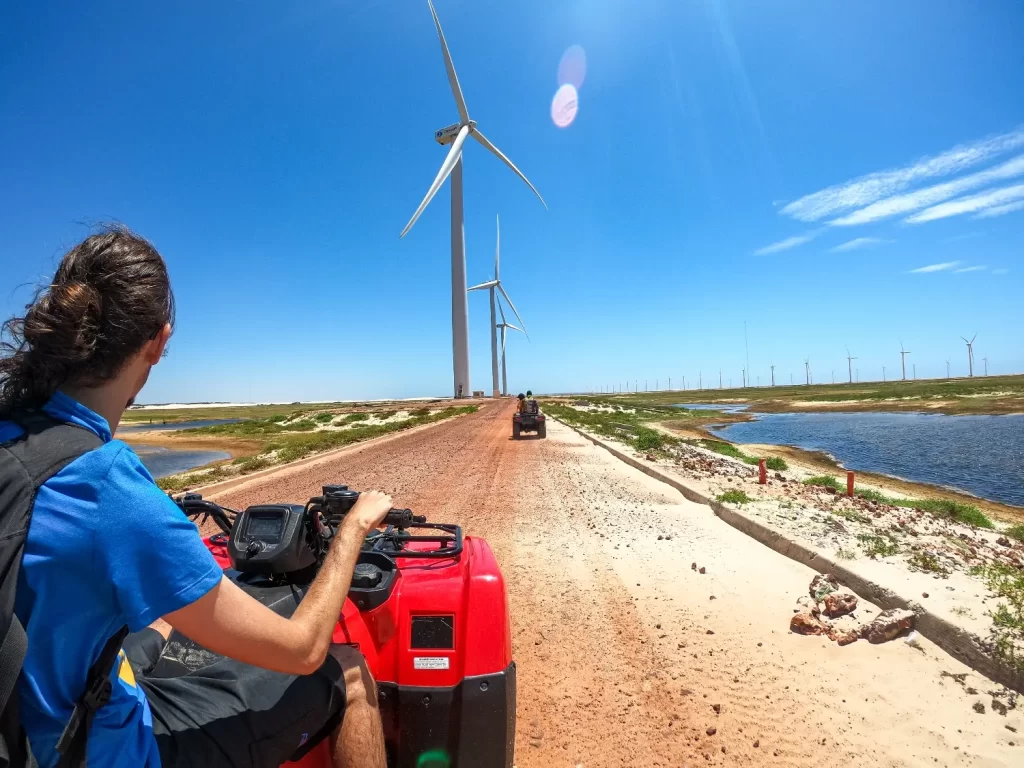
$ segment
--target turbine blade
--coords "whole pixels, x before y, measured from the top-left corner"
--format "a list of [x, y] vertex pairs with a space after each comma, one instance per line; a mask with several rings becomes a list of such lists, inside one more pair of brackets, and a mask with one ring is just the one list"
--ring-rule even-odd
[[460, 116], [460, 123], [469, 124], [469, 115], [444, 35], [438, 17], [431, 1], [427, 0], [430, 8], [441, 45], [448, 77]]
[[505, 328], [506, 327], [508, 328], [525, 334], [526, 333], [523, 329], [511, 324], [506, 324]]
[[469, 126], [463, 126], [459, 132], [446, 158], [426, 195], [401, 233], [400, 238], [405, 236], [418, 219], [421, 214], [450, 174], [460, 158], [463, 145], [469, 132]]
[[495, 266], [495, 281], [500, 280], [500, 217], [496, 214], [496, 230], [497, 234], [496, 239]]
[[471, 287], [466, 290], [471, 291], [487, 289], [491, 288], [497, 285], [497, 281], [492, 280]]
[[501, 349], [503, 358], [504, 358], [506, 345], [506, 327], [503, 325], [501, 329]]
[[508, 295], [505, 291], [502, 285], [498, 282], [497, 287], [501, 294], [509, 304], [513, 312], [523, 327], [523, 332], [528, 336], [528, 334], [525, 330], [525, 324], [522, 320], [515, 307]]
[[974, 338], [973, 336], [971, 342], [973, 345], [973, 343], [977, 336], [978, 335], [976, 331]]
[[506, 319], [503, 310], [501, 301], [500, 296], [496, 296], [496, 302], [501, 318], [501, 324], [504, 325], [506, 324]]
[[500, 159], [528, 185], [545, 207], [547, 210], [547, 205], [543, 198], [534, 186], [525, 176], [510, 160], [507, 156], [486, 138], [478, 128], [473, 127], [473, 135], [479, 142]]

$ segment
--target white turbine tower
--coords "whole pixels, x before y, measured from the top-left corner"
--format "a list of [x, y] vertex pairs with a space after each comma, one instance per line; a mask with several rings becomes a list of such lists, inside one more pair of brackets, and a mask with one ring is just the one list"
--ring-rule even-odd
[[976, 340], [977, 332], [971, 340], [967, 340], [966, 337], [961, 337], [965, 342], [967, 346], [969, 363], [969, 377], [973, 377], [973, 345], [975, 338]]
[[432, 3], [428, 1], [439, 38], [449, 81], [459, 114], [459, 122], [435, 132], [435, 140], [442, 145], [451, 144], [451, 148], [431, 186], [400, 236], [404, 238], [447, 178], [451, 175], [451, 257], [452, 279], [452, 320], [454, 393], [457, 397], [471, 393], [468, 342], [468, 306], [465, 271], [465, 245], [463, 216], [462, 151], [467, 138], [471, 136], [501, 160], [528, 185], [541, 201], [547, 207], [539, 193], [521, 171], [493, 144], [478, 129], [475, 121], [470, 118], [438, 17]]
[[506, 361], [505, 349], [506, 345], [506, 334], [507, 330], [514, 330], [525, 334], [524, 330], [506, 322], [500, 301], [498, 301], [497, 306], [501, 316], [501, 323], [497, 325], [501, 332], [501, 363], [502, 395], [508, 396]]
[[[500, 219], [496, 218], [497, 231], [494, 279], [469, 288], [468, 291], [488, 289], [490, 301], [490, 314], [493, 397], [499, 397], [497, 334], [498, 327], [495, 309], [497, 301], [500, 307], [500, 301], [495, 294], [497, 290], [505, 299], [524, 329], [512, 327], [525, 333], [525, 325], [500, 282]], [[506, 325], [502, 310], [502, 328]]]

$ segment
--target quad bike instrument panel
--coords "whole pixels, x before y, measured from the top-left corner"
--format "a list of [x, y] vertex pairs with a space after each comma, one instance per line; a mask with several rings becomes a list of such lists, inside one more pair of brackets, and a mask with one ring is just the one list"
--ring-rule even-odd
[[[464, 535], [459, 525], [433, 523], [407, 509], [391, 509], [384, 521], [384, 529], [372, 532], [365, 540], [332, 641], [358, 647], [377, 682], [389, 767], [394, 768], [510, 768], [513, 764], [516, 671], [511, 652], [511, 633], [504, 580], [492, 551], [484, 539]], [[252, 596], [283, 616], [291, 616], [318, 572], [336, 531], [360, 495], [344, 485], [329, 485], [305, 504], [260, 504], [238, 512], [205, 500], [197, 494], [186, 494], [176, 502], [197, 523], [212, 518], [223, 531], [204, 540], [230, 579]], [[214, 662], [219, 657], [175, 632], [153, 674], [171, 676], [188, 673]], [[290, 767], [330, 768], [330, 756], [325, 742]]]

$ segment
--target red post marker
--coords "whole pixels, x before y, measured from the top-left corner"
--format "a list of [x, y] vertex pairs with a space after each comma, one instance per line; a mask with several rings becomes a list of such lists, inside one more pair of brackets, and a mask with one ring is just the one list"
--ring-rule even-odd
[[766, 468], [765, 459], [759, 459], [759, 484], [765, 485], [767, 481], [767, 473]]
[[851, 497], [854, 495], [855, 473], [850, 470], [847, 474], [847, 496]]

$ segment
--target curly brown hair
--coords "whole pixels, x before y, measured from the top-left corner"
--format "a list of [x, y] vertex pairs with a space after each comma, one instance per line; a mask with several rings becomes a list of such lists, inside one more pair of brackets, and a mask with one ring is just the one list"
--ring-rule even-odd
[[41, 407], [61, 385], [93, 386], [114, 378], [130, 359], [167, 324], [174, 322], [174, 301], [165, 262], [151, 243], [122, 226], [110, 226], [82, 241], [64, 255], [50, 285], [38, 289], [24, 316], [8, 319], [0, 330], [0, 419], [15, 411]]

